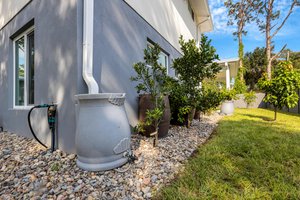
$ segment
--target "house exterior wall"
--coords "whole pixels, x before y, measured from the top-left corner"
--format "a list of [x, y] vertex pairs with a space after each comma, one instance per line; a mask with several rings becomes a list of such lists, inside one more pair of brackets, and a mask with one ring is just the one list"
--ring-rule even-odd
[[[130, 7], [123, 1], [115, 1], [99, 0], [95, 2], [94, 44], [94, 75], [103, 93], [117, 92], [126, 93], [126, 101], [125, 106], [131, 126], [135, 126], [137, 122], [137, 116], [138, 98], [135, 87], [136, 83], [130, 82], [130, 77], [135, 75], [133, 68], [133, 64], [143, 60], [143, 52], [147, 45], [147, 39], [148, 39], [159, 44], [164, 51], [169, 55], [169, 61], [181, 55], [173, 46], [142, 18]], [[174, 70], [169, 67], [169, 75], [174, 77], [175, 73]]]
[[180, 47], [178, 43], [179, 36], [183, 35], [185, 39], [192, 39], [196, 38], [196, 22], [192, 18], [190, 13], [188, 9], [188, 1], [186, 0], [146, 0], [142, 1], [138, 0], [125, 0], [132, 8], [152, 26], [165, 38], [178, 50], [180, 51]]
[[[10, 37], [14, 34], [28, 22], [34, 19], [35, 41], [35, 104], [51, 103], [53, 101], [58, 103], [58, 123], [57, 132], [59, 136], [58, 143], [59, 148], [69, 152], [74, 152], [75, 120], [74, 95], [77, 94], [78, 67], [77, 34], [78, 25], [77, 19], [78, 13], [77, 0], [60, 1], [54, 0], [50, 0], [42, 1], [34, 0], [29, 4], [0, 31], [0, 117], [2, 121], [0, 125], [3, 125], [4, 129], [27, 137], [31, 136], [27, 123], [27, 119], [28, 109], [14, 109], [13, 106], [13, 46], [13, 41]], [[45, 111], [40, 111], [33, 114], [33, 125], [41, 140], [50, 144], [50, 138]]]
[[[13, 68], [13, 40], [12, 36], [30, 21], [34, 19], [35, 41], [35, 104], [58, 103], [58, 125], [57, 129], [58, 139], [58, 147], [67, 152], [75, 152], [75, 138], [76, 124], [74, 95], [88, 93], [87, 87], [82, 77], [82, 62], [83, 0], [47, 0], [43, 1], [33, 0], [26, 4], [23, 0], [24, 6], [17, 13], [4, 27], [0, 28], [0, 124], [4, 129], [22, 136], [31, 137], [27, 122], [27, 115], [30, 109], [13, 109], [13, 83], [14, 79]], [[137, 62], [143, 61], [143, 51], [147, 46], [148, 40], [159, 44], [165, 53], [169, 55], [169, 63], [181, 54], [175, 46], [175, 38], [165, 36], [144, 18], [124, 0], [120, 1], [95, 0], [94, 33], [94, 76], [100, 87], [102, 92], [126, 93], [126, 101], [125, 106], [131, 126], [135, 126], [137, 122], [138, 98], [135, 87], [136, 83], [130, 82], [130, 77], [135, 75], [132, 65]], [[48, 129], [46, 111], [39, 110], [33, 114], [32, 120], [35, 131], [43, 142], [50, 144], [50, 133]], [[169, 75], [174, 76], [175, 72], [169, 67]], [[176, 43], [179, 41], [176, 35]]]
[[9, 20], [13, 18], [25, 5], [31, 1], [32, 0], [0, 0], [0, 28], [1, 30], [3, 26], [9, 22]]

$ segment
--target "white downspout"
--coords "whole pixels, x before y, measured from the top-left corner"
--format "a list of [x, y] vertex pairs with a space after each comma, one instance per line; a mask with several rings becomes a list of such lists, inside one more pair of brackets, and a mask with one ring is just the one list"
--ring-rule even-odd
[[225, 62], [226, 74], [226, 89], [230, 89], [230, 69], [228, 63], [229, 62]]
[[93, 37], [94, 17], [94, 0], [84, 0], [83, 21], [83, 64], [82, 68], [83, 78], [86, 83], [88, 87], [88, 93], [91, 94], [98, 94], [99, 92], [99, 87], [93, 76]]

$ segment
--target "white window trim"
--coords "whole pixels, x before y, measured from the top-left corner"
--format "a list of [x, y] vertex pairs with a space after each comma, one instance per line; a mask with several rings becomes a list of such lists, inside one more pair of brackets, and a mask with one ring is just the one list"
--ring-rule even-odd
[[[167, 57], [167, 63], [166, 61], [167, 68], [166, 66], [167, 70], [167, 75], [169, 75], [169, 55], [167, 54], [161, 49], [160, 54], [162, 54]], [[147, 45], [151, 45], [149, 46], [154, 47], [153, 43], [152, 43], [149, 41], [147, 41]]]
[[[28, 36], [30, 33], [34, 31], [34, 26], [33, 26], [28, 29], [20, 34], [18, 37], [14, 38], [13, 43], [13, 109], [16, 110], [26, 110], [30, 109], [35, 105], [28, 105], [27, 93], [28, 93], [27, 89], [28, 85], [27, 80], [27, 73], [28, 61], [27, 42]], [[15, 45], [18, 40], [23, 37], [24, 37], [24, 41], [25, 57], [24, 76], [24, 105], [16, 105], [16, 81], [16, 45]]]

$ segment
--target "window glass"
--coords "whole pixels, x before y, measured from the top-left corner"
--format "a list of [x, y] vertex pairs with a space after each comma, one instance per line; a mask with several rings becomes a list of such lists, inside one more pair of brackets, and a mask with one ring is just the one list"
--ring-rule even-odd
[[20, 105], [24, 105], [24, 97], [25, 77], [25, 42], [24, 37], [21, 37], [20, 39], [15, 42], [15, 55], [16, 55], [15, 59], [16, 66], [15, 73], [16, 71], [15, 78], [16, 76], [15, 85], [15, 105], [22, 106]]
[[[159, 64], [160, 64], [167, 69], [167, 74], [168, 72], [168, 64], [169, 66], [168, 61], [169, 57], [166, 53], [165, 54], [162, 50], [159, 55], [159, 59], [157, 60]], [[153, 44], [149, 42], [148, 41], [147, 48], [153, 48]]]
[[14, 106], [26, 106], [34, 104], [34, 33], [31, 28], [29, 31], [25, 32], [18, 37], [14, 42], [14, 59], [15, 63], [14, 70], [15, 71], [14, 76], [14, 81], [15, 79], [14, 86]]

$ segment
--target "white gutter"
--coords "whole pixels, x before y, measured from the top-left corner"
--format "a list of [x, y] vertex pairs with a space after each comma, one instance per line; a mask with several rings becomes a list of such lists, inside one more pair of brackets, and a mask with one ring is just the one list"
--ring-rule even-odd
[[99, 92], [99, 87], [93, 76], [93, 39], [94, 17], [94, 0], [84, 0], [83, 21], [83, 64], [82, 68], [83, 78], [86, 83], [88, 87], [88, 93], [91, 94], [98, 94]]

